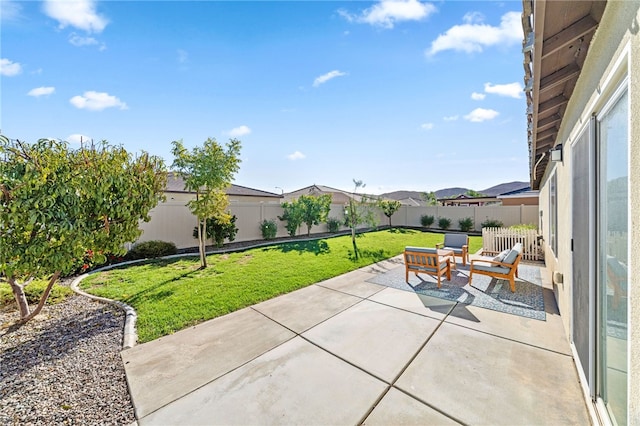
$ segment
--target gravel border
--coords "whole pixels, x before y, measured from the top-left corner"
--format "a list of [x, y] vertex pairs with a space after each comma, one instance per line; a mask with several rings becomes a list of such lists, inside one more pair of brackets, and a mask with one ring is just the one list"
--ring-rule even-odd
[[[45, 306], [40, 314], [26, 324], [16, 325], [18, 317], [16, 311], [0, 312], [0, 425], [129, 425], [136, 422], [133, 405], [131, 400], [121, 357], [125, 313], [118, 307], [100, 302], [78, 295], [72, 295], [59, 304]], [[61, 280], [61, 285], [70, 285], [72, 280]]]

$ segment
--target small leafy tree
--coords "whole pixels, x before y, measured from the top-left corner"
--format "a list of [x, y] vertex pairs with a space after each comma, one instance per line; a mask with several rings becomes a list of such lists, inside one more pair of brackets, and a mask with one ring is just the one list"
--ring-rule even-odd
[[284, 214], [279, 219], [287, 222], [286, 227], [290, 236], [294, 236], [301, 224], [304, 223], [307, 225], [307, 235], [309, 236], [312, 225], [317, 225], [326, 221], [330, 210], [331, 197], [328, 193], [320, 196], [302, 195], [297, 199], [290, 202], [284, 202], [281, 206], [284, 210]]
[[470, 197], [481, 197], [485, 196], [485, 195], [477, 191], [473, 190], [466, 190], [468, 191], [464, 194]]
[[395, 212], [399, 210], [402, 205], [400, 201], [394, 200], [379, 200], [378, 204], [384, 214], [389, 220], [389, 227], [392, 228], [391, 217]]
[[441, 217], [438, 221], [438, 225], [440, 229], [447, 230], [451, 225], [451, 221], [449, 218]]
[[[236, 216], [227, 211], [226, 214], [232, 217], [227, 221], [220, 221], [216, 218], [209, 218], [206, 222], [206, 235], [204, 230], [200, 231], [207, 236], [205, 238], [213, 241], [217, 247], [222, 247], [226, 238], [230, 241], [234, 241], [238, 230], [235, 225], [237, 218]], [[198, 238], [199, 233], [197, 227], [194, 227], [193, 234], [193, 238]]]
[[[71, 149], [66, 142], [44, 139], [32, 144], [0, 137], [0, 279], [9, 283], [20, 312], [20, 322], [27, 322], [41, 311], [57, 278], [77, 267], [77, 261], [90, 252], [95, 263], [106, 263], [106, 254], [125, 254], [124, 244], [136, 240], [141, 234], [138, 222], [151, 220], [148, 213], [161, 200], [166, 181], [166, 172], [161, 159], [144, 153], [134, 157], [121, 147], [110, 146], [105, 140], [100, 144]], [[35, 278], [48, 278], [49, 282], [36, 308], [31, 312], [24, 290]]]
[[286, 222], [285, 227], [288, 233], [292, 237], [296, 235], [298, 229], [303, 222], [303, 216], [301, 207], [297, 200], [294, 200], [290, 202], [284, 202], [280, 205], [283, 209], [283, 215], [278, 217], [279, 220]]
[[422, 199], [426, 202], [427, 205], [433, 206], [437, 205], [437, 197], [435, 193], [436, 192], [430, 191], [432, 192], [423, 192], [421, 195]]
[[463, 218], [458, 221], [460, 229], [464, 232], [470, 231], [474, 226], [474, 222], [472, 218], [468, 217], [467, 218]]
[[357, 226], [361, 224], [368, 224], [371, 226], [376, 226], [376, 222], [371, 208], [372, 204], [365, 196], [361, 197], [360, 201], [356, 201], [357, 193], [358, 190], [367, 186], [361, 180], [357, 180], [353, 180], [355, 186], [354, 190], [345, 208], [345, 225], [351, 229], [352, 244], [354, 249], [354, 254], [356, 261], [359, 257], [359, 252], [357, 247], [356, 236]]
[[325, 194], [319, 196], [301, 195], [297, 201], [300, 205], [302, 216], [302, 222], [307, 225], [307, 236], [310, 236], [311, 226], [326, 222], [329, 213], [332, 198], [330, 194]]
[[422, 215], [420, 219], [421, 223], [421, 225], [428, 228], [429, 227], [433, 225], [435, 218], [433, 215]]
[[187, 206], [198, 219], [198, 231], [199, 249], [201, 268], [207, 268], [206, 251], [207, 219], [215, 219], [220, 225], [230, 223], [232, 217], [227, 211], [229, 202], [225, 190], [230, 186], [235, 173], [239, 170], [241, 142], [236, 139], [232, 139], [227, 143], [226, 150], [213, 138], [208, 138], [201, 147], [195, 147], [190, 153], [184, 146], [182, 141], [172, 141], [174, 159], [173, 166], [184, 180], [186, 189], [196, 193], [196, 198], [188, 202]]
[[277, 234], [277, 223], [273, 220], [265, 220], [260, 223], [260, 227], [263, 238], [266, 240], [274, 239]]

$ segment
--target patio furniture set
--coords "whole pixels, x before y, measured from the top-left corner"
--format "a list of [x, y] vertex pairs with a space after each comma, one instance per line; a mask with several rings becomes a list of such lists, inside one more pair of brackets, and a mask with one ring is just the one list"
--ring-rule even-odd
[[[413, 272], [416, 276], [420, 273], [428, 274], [436, 277], [438, 289], [441, 287], [441, 280], [444, 275], [447, 280], [451, 281], [451, 269], [457, 269], [455, 257], [461, 257], [464, 267], [469, 261], [468, 243], [469, 237], [465, 234], [445, 234], [444, 242], [437, 244], [435, 248], [431, 248], [407, 246], [404, 252], [404, 259], [406, 271], [406, 281], [409, 282], [409, 272]], [[509, 250], [505, 250], [499, 253], [487, 251], [482, 251], [480, 256], [470, 261], [469, 283], [471, 283], [475, 273], [509, 281], [511, 291], [515, 293], [515, 279], [518, 275], [517, 268], [522, 256], [522, 243], [517, 243]]]

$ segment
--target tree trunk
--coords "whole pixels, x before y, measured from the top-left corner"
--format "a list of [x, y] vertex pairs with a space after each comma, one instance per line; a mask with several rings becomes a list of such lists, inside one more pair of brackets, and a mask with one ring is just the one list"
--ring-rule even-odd
[[28, 304], [24, 290], [24, 286], [16, 282], [15, 277], [8, 277], [7, 280], [12, 289], [13, 294], [20, 311], [20, 318], [24, 318], [29, 316], [30, 312]]
[[359, 256], [356, 240], [355, 227], [356, 226], [352, 227], [352, 243], [354, 250], [355, 259], [358, 260]]
[[205, 238], [206, 232], [206, 219], [203, 224], [202, 220], [198, 225], [199, 250], [200, 254], [201, 269], [205, 269], [207, 267], [206, 258], [206, 242]]
[[32, 313], [30, 312], [23, 285], [18, 284], [13, 277], [9, 279], [9, 283], [12, 288], [15, 298], [20, 310], [20, 323], [25, 323], [27, 322], [39, 314], [43, 308], [49, 296], [53, 286], [58, 279], [62, 271], [56, 271], [51, 277], [47, 286], [41, 297], [37, 306]]

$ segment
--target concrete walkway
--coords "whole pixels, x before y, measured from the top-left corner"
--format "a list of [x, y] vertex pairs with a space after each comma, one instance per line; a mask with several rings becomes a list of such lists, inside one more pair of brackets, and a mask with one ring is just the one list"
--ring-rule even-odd
[[545, 289], [546, 321], [535, 320], [420, 295], [366, 282], [371, 276], [403, 265], [398, 257], [287, 294], [122, 352], [122, 356], [139, 425], [252, 424], [341, 425], [374, 424], [516, 424], [539, 425], [590, 424], [590, 417], [580, 389], [576, 370], [551, 290]]

